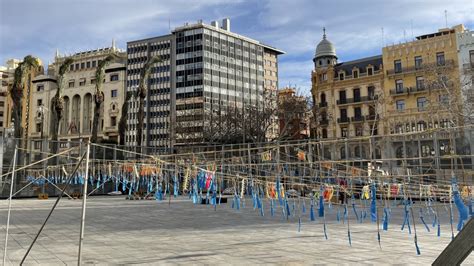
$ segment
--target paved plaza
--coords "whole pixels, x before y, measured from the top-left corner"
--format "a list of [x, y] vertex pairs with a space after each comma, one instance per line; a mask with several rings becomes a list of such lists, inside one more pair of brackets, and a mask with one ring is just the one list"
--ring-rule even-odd
[[[402, 208], [393, 209], [388, 231], [381, 231], [381, 249], [377, 241], [377, 225], [368, 219], [358, 224], [351, 210], [350, 223], [352, 247], [348, 244], [347, 225], [336, 220], [337, 206], [327, 211], [327, 226], [328, 240], [325, 240], [321, 218], [317, 217], [317, 221], [309, 221], [309, 204], [305, 205], [308, 211], [302, 217], [301, 229], [298, 233], [298, 216], [283, 219], [279, 208], [275, 210], [275, 216], [271, 217], [269, 203], [265, 202], [265, 217], [253, 209], [249, 198], [246, 202], [246, 207], [239, 210], [231, 209], [231, 202], [218, 206], [216, 210], [211, 206], [194, 205], [186, 198], [171, 199], [171, 204], [166, 201], [157, 202], [153, 200], [129, 201], [121, 197], [93, 197], [88, 199], [83, 259], [84, 264], [237, 264], [241, 265], [260, 264], [373, 264], [431, 264], [450, 241], [451, 235], [448, 216], [442, 217], [441, 237], [437, 237], [434, 228], [428, 233], [416, 215], [416, 226], [421, 255], [416, 255], [413, 237], [407, 230], [401, 231]], [[27, 265], [77, 265], [77, 259], [80, 223], [81, 201], [62, 199], [60, 203], [27, 259]], [[55, 198], [47, 200], [26, 199], [13, 201], [8, 254], [8, 264], [17, 266], [54, 202]], [[7, 211], [7, 201], [3, 200], [0, 206], [0, 221], [2, 225], [0, 247], [3, 252]], [[472, 254], [464, 264], [474, 264]]]

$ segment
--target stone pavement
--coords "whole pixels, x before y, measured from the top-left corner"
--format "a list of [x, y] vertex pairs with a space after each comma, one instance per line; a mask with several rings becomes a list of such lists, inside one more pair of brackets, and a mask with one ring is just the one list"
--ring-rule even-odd
[[[322, 220], [318, 217], [316, 222], [309, 221], [309, 203], [306, 204], [307, 211], [302, 218], [301, 232], [298, 232], [298, 217], [290, 217], [289, 221], [282, 218], [280, 209], [276, 209], [274, 218], [270, 214], [269, 203], [265, 202], [265, 216], [261, 217], [259, 212], [253, 210], [250, 199], [246, 200], [246, 207], [238, 211], [231, 208], [231, 202], [218, 206], [216, 211], [210, 206], [193, 204], [185, 198], [172, 199], [170, 206], [167, 201], [128, 201], [121, 197], [93, 197], [88, 199], [83, 259], [84, 264], [290, 264], [374, 264], [431, 264], [452, 238], [447, 214], [442, 217], [441, 237], [437, 237], [434, 228], [428, 233], [421, 223], [416, 212], [416, 226], [421, 255], [416, 255], [413, 237], [407, 230], [401, 231], [402, 208], [394, 209], [388, 232], [381, 231], [381, 249], [377, 242], [377, 225], [367, 220], [363, 223], [358, 223], [350, 209], [350, 225], [352, 240], [352, 247], [348, 244], [347, 225], [336, 221], [336, 205], [329, 211], [327, 217], [328, 241], [324, 237]], [[76, 265], [77, 261], [81, 206], [81, 201], [62, 199], [60, 203], [27, 259], [27, 265]], [[8, 251], [9, 263], [17, 266], [46, 216], [55, 199], [41, 201], [34, 199], [14, 200], [13, 204]], [[3, 255], [7, 209], [7, 201], [1, 200], [0, 205], [0, 248]], [[474, 264], [474, 259], [472, 255], [465, 261], [466, 265]]]

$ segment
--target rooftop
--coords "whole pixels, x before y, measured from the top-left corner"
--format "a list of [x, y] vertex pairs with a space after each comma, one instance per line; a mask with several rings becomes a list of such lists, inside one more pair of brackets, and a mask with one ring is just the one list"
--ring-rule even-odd
[[366, 72], [366, 68], [369, 64], [370, 65], [374, 66], [374, 71], [376, 71], [380, 69], [380, 64], [381, 66], [383, 62], [382, 57], [382, 55], [375, 55], [377, 56], [373, 56], [354, 60], [336, 64], [335, 69], [336, 71], [343, 70], [347, 73], [352, 73], [353, 68], [355, 67], [359, 69], [360, 73], [364, 73]]

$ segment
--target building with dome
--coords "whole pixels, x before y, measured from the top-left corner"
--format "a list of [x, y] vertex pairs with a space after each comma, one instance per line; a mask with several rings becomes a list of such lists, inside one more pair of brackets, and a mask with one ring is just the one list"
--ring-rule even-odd
[[[338, 160], [350, 159], [356, 161], [356, 165], [367, 163], [366, 159], [370, 157], [371, 150], [367, 136], [382, 134], [381, 123], [383, 106], [380, 101], [383, 88], [382, 56], [380, 55], [339, 63], [335, 46], [328, 38], [324, 28], [322, 40], [318, 43], [313, 60], [314, 66], [312, 73], [312, 94], [314, 102], [314, 115], [316, 122], [316, 135], [319, 140], [342, 139], [348, 139], [347, 143], [339, 141], [329, 145], [324, 145], [322, 154], [325, 159]], [[373, 153], [375, 158], [381, 156], [381, 148], [374, 144]]]

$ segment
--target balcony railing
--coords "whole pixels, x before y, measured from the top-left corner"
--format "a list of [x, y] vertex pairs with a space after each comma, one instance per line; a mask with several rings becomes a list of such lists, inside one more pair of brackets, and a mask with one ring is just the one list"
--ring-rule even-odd
[[354, 122], [363, 122], [364, 120], [364, 116], [353, 116], [355, 117], [351, 117], [351, 121]]
[[328, 125], [329, 123], [328, 119], [324, 119], [320, 120], [320, 125]]
[[321, 102], [317, 105], [321, 108], [327, 107], [328, 103], [326, 102]]
[[353, 99], [351, 98], [348, 98], [344, 99], [340, 99], [336, 101], [337, 105], [348, 104], [353, 102]]
[[454, 65], [454, 60], [450, 59], [452, 60], [445, 60], [445, 62], [443, 65], [439, 65], [436, 63], [424, 64], [421, 66], [416, 66], [402, 67], [401, 69], [397, 69], [397, 72], [395, 69], [391, 69], [387, 70], [387, 75], [391, 76], [392, 75], [406, 74], [413, 73], [420, 71], [423, 71], [432, 68], [450, 67]]
[[403, 87], [405, 88], [401, 88], [391, 89], [390, 91], [390, 95], [400, 95], [407, 94], [409, 92], [410, 88], [411, 87]]
[[366, 121], [372, 121], [376, 119], [376, 115], [374, 114], [368, 114], [370, 115], [366, 115], [365, 118]]
[[349, 119], [350, 121], [349, 117], [340, 117], [342, 118], [338, 118], [337, 121], [339, 123], [349, 123]]
[[409, 93], [413, 93], [413, 94], [427, 91], [427, 89], [428, 91], [427, 86], [419, 86], [415, 87], [410, 87], [409, 89]]

